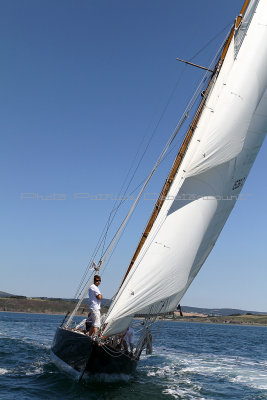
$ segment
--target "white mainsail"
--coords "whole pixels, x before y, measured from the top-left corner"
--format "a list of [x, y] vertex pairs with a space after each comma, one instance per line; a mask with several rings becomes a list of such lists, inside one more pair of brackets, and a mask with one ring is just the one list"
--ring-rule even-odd
[[161, 209], [149, 234], [129, 273], [111, 306], [105, 321], [106, 325], [104, 334], [109, 336], [125, 330], [136, 313], [146, 314], [170, 311], [174, 310], [212, 249], [235, 203], [263, 141], [267, 129], [267, 0], [253, 0], [250, 4], [245, 17], [246, 32], [244, 36], [244, 25], [235, 36], [230, 45], [220, 72], [211, 90], [189, 146]]

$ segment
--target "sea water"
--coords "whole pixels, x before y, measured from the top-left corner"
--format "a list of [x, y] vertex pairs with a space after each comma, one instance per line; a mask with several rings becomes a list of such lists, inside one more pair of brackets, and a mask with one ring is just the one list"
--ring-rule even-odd
[[267, 327], [187, 323], [181, 322], [163, 321], [159, 330], [155, 334], [152, 356], [142, 356], [136, 372], [133, 376], [122, 375], [106, 376], [101, 375], [78, 382], [58, 369], [50, 360], [50, 347], [56, 329], [63, 316], [12, 313], [2, 312], [0, 316], [0, 399], [33, 400], [37, 399], [54, 400], [82, 399], [115, 400], [197, 399], [256, 400], [267, 399]]

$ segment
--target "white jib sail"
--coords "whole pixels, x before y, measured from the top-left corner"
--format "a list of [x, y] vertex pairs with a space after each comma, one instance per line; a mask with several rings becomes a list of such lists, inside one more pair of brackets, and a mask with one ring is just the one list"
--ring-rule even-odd
[[212, 249], [235, 203], [263, 141], [267, 130], [267, 1], [260, 0], [238, 52], [235, 51], [235, 42], [238, 36], [232, 41], [219, 75], [212, 89], [186, 154], [173, 182], [168, 195], [150, 232], [130, 272], [118, 293], [107, 315], [104, 334], [109, 335], [118, 333], [125, 330], [136, 313], [146, 314], [170, 311], [174, 310]]

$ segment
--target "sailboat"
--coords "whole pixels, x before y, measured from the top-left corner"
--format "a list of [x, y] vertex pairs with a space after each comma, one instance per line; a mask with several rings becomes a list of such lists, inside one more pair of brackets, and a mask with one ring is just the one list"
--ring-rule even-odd
[[[81, 297], [72, 313], [66, 317], [61, 326], [57, 329], [51, 351], [55, 362], [67, 369], [75, 372], [81, 379], [85, 374], [108, 373], [132, 373], [135, 369], [143, 349], [151, 350], [151, 327], [159, 316], [174, 311], [211, 251], [239, 196], [251, 168], [265, 137], [267, 124], [267, 0], [246, 0], [214, 62], [214, 66], [205, 69], [206, 79], [193, 99], [194, 104], [198, 101], [197, 107], [157, 201], [121, 283], [103, 320], [99, 334], [93, 337], [78, 329], [74, 322], [74, 317], [87, 293], [92, 280], [85, 286]], [[191, 102], [185, 112], [135, 200], [129, 212], [105, 253], [96, 265], [94, 273], [99, 274], [102, 267], [110, 255], [148, 183], [186, 120], [193, 106]], [[140, 336], [133, 354], [126, 354], [118, 344], [123, 334], [134, 321], [136, 316], [142, 316]]]

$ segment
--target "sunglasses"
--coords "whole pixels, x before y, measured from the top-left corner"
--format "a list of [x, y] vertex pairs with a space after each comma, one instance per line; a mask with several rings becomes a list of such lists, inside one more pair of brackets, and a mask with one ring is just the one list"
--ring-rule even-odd
[[101, 282], [101, 280], [95, 280], [95, 282]]

